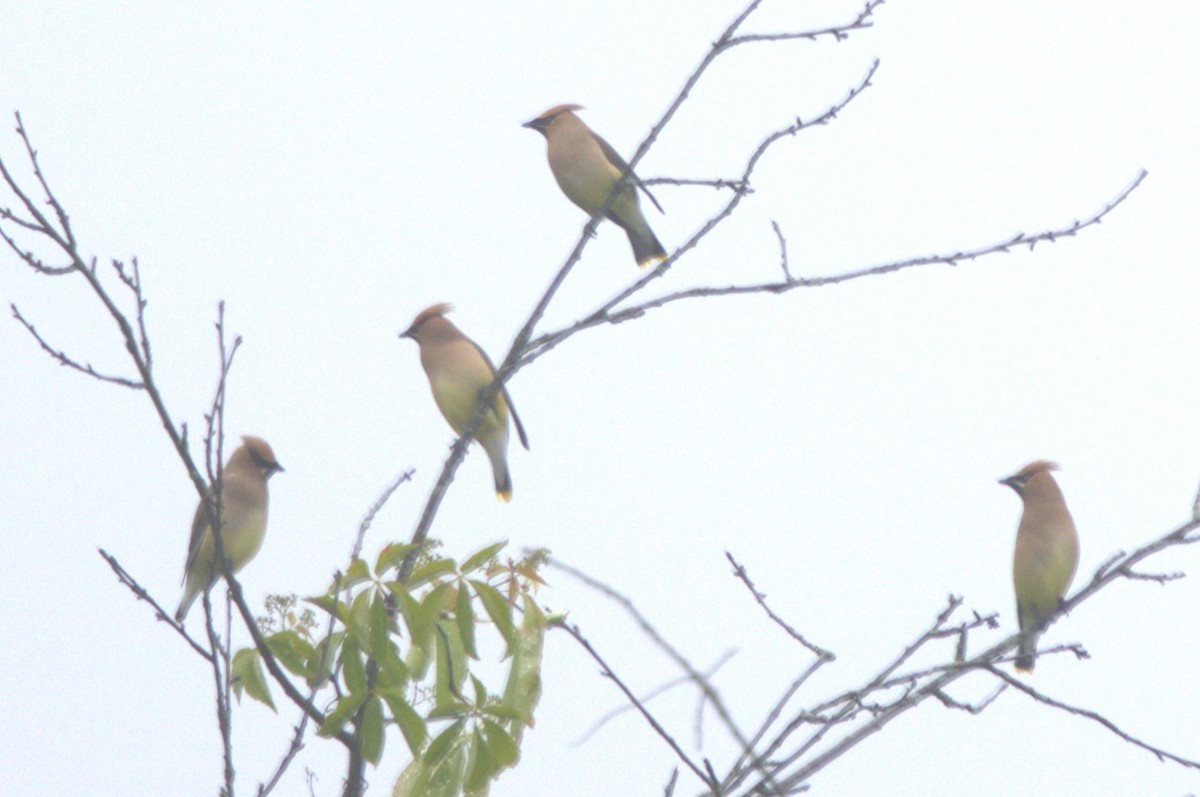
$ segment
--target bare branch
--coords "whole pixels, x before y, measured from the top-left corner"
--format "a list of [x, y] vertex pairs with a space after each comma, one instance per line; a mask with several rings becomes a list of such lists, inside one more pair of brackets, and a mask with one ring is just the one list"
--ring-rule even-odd
[[[622, 705], [608, 712], [595, 721], [592, 726], [573, 742], [573, 746], [578, 746], [586, 742], [613, 719], [633, 709], [632, 705]], [[665, 683], [644, 694], [640, 699], [643, 704], [647, 704], [660, 695], [669, 691], [677, 686], [692, 683], [693, 679], [686, 675]], [[724, 652], [712, 666], [701, 674], [706, 680], [710, 678], [727, 662], [738, 652], [734, 649]], [[704, 701], [703, 695], [697, 706], [698, 715], [703, 708]]]
[[120, 582], [132, 591], [139, 600], [144, 600], [154, 608], [157, 619], [164, 621], [187, 641], [190, 646], [202, 657], [206, 660], [211, 660], [213, 654], [193, 639], [182, 625], [174, 622], [172, 615], [157, 602], [120, 564], [116, 558], [101, 548], [97, 548], [98, 552], [114, 571]]
[[728, 49], [742, 44], [760, 42], [774, 42], [801, 39], [815, 41], [824, 36], [830, 36], [839, 41], [845, 40], [853, 31], [873, 27], [869, 18], [879, 6], [883, 4], [884, 0], [869, 0], [856, 18], [851, 23], [803, 32], [764, 34], [745, 34], [730, 39], [722, 44], [723, 48]]
[[777, 222], [772, 220], [771, 224], [780, 245], [781, 267], [786, 281], [790, 282], [794, 281], [791, 273], [789, 267], [787, 248], [787, 243]]
[[1161, 584], [1165, 584], [1171, 581], [1179, 580], [1186, 577], [1186, 573], [1178, 571], [1170, 573], [1140, 573], [1133, 571], [1130, 567], [1121, 568], [1121, 575], [1130, 580], [1138, 580], [1155, 582]]
[[688, 299], [766, 293], [782, 294], [800, 288], [813, 288], [839, 284], [922, 266], [939, 264], [953, 266], [992, 254], [1006, 253], [1018, 246], [1035, 247], [1038, 243], [1053, 242], [1061, 238], [1074, 236], [1078, 231], [1098, 223], [1124, 201], [1141, 183], [1148, 173], [1143, 169], [1132, 183], [1097, 213], [1083, 221], [1076, 221], [1067, 226], [1030, 235], [1022, 233], [1000, 242], [971, 249], [900, 260], [824, 277], [788, 278], [778, 281], [742, 285], [698, 287], [674, 292], [615, 311], [615, 305], [631, 295], [653, 275], [647, 276], [587, 317], [568, 327], [543, 335], [531, 342], [529, 351], [522, 363], [527, 364], [582, 330], [605, 324], [617, 324], [643, 317], [647, 311]]
[[549, 556], [546, 561], [549, 566], [572, 576], [620, 605], [634, 620], [645, 634], [680, 668], [702, 693], [703, 697], [711, 702], [718, 716], [731, 735], [745, 749], [750, 743], [738, 727], [720, 695], [704, 675], [685, 657], [668, 642], [639, 610], [629, 598], [608, 585], [571, 566]]
[[709, 775], [688, 757], [678, 744], [630, 690], [589, 643], [576, 626], [561, 623], [556, 626], [563, 629], [576, 640], [601, 667], [603, 675], [613, 681], [631, 703], [642, 715], [655, 731], [671, 748], [682, 762], [703, 782], [715, 790], [719, 788], [716, 782], [709, 779]]
[[351, 561], [360, 558], [361, 551], [365, 536], [375, 517], [387, 502], [395, 491], [402, 484], [410, 481], [415, 472], [411, 467], [396, 477], [384, 490], [369, 509], [360, 524], [351, 554]]
[[519, 366], [527, 365], [580, 331], [602, 324], [614, 323], [640, 316], [645, 308], [656, 306], [653, 302], [616, 313], [612, 312], [618, 305], [641, 291], [653, 281], [662, 277], [682, 255], [694, 248], [707, 235], [734, 212], [747, 192], [753, 174], [759, 161], [771, 146], [783, 138], [793, 136], [805, 129], [826, 124], [836, 118], [837, 114], [871, 85], [871, 80], [880, 65], [877, 59], [861, 81], [850, 89], [846, 97], [812, 120], [805, 122], [797, 118], [795, 122], [772, 133], [762, 140], [749, 158], [739, 182], [743, 188], [735, 192], [724, 207], [706, 221], [673, 253], [653, 270], [617, 293], [589, 316], [571, 326], [543, 334], [529, 342], [525, 353], [519, 362]]
[[978, 703], [968, 703], [956, 700], [940, 689], [930, 693], [947, 708], [964, 711], [973, 715], [978, 715], [995, 701], [1004, 691], [1006, 687], [1002, 685], [994, 690], [991, 694]]
[[[779, 781], [786, 786], [802, 783], [862, 741], [881, 730], [893, 720], [930, 697], [945, 693], [946, 687], [965, 675], [983, 670], [993, 672], [1020, 643], [1022, 634], [1013, 635], [962, 662], [890, 678], [898, 663], [908, 657], [908, 652], [922, 645], [927, 632], [884, 671], [863, 689], [817, 707], [817, 712], [826, 710], [833, 705], [865, 702], [864, 698], [879, 688], [894, 688], [901, 680], [912, 683], [899, 698], [879, 708], [869, 721], [855, 728], [833, 744], [786, 775], [779, 774]], [[1124, 556], [1113, 566], [1102, 567], [1089, 583], [1063, 603], [1046, 621], [1047, 626], [1078, 606], [1104, 587], [1127, 577], [1123, 571], [1161, 550], [1194, 541], [1188, 534], [1200, 528], [1200, 519], [1182, 525]], [[807, 741], [798, 752], [773, 763], [775, 773], [782, 773], [783, 769], [799, 762], [799, 754], [812, 748]], [[1077, 644], [1042, 651], [1046, 653], [1058, 651], [1070, 652], [1085, 657], [1087, 652]], [[935, 622], [932, 631], [940, 631], [949, 617], [944, 611]], [[812, 709], [794, 720], [793, 724], [811, 721]], [[835, 721], [851, 712], [847, 707], [832, 717]], [[1187, 760], [1167, 754], [1166, 759], [1181, 762]], [[1005, 678], [1006, 683], [1014, 685], [1012, 678]], [[769, 754], [778, 748], [768, 747]]]
[[[628, 162], [626, 170], [613, 189], [603, 206], [585, 225], [573, 250], [553, 278], [514, 340], [497, 370], [493, 385], [481, 392], [471, 419], [453, 446], [437, 482], [431, 492], [411, 540], [415, 547], [399, 566], [399, 581], [406, 580], [415, 564], [417, 548], [427, 537], [438, 508], [486, 411], [498, 392], [516, 372], [562, 340], [557, 338], [550, 344], [530, 342], [533, 332], [553, 298], [573, 268], [624, 184], [634, 175], [636, 167], [674, 116], [713, 61], [725, 50], [741, 42], [734, 42], [733, 37], [745, 20], [757, 9], [762, 0], [752, 0], [724, 31], [686, 81], [658, 122], [652, 128]], [[837, 111], [862, 91], [878, 66], [876, 61], [866, 79], [846, 100], [810, 123], [797, 122], [768, 138], [752, 156], [732, 200], [718, 216], [712, 219], [688, 242], [649, 274], [621, 293], [606, 309], [623, 300], [649, 282], [665, 273], [672, 263], [732, 212], [748, 190], [748, 180], [759, 158], [775, 140], [809, 126], [823, 124], [833, 118]], [[877, 2], [868, 5], [853, 27], [863, 27], [860, 23], [874, 8]]]
[[1036, 690], [1004, 671], [990, 665], [985, 668], [993, 675], [1012, 687], [1041, 703], [1096, 722], [1124, 741], [1151, 753], [1160, 761], [1170, 761], [1189, 768], [1200, 769], [1200, 761], [1187, 759], [1160, 748], [1153, 746], [1122, 730], [1112, 721], [1093, 711], [1070, 705], [1052, 698]]
[[[145, 305], [139, 277], [134, 273], [124, 273], [124, 268], [118, 268], [119, 279], [132, 291], [138, 309], [135, 316], [140, 336], [102, 282], [94, 261], [86, 262], [80, 253], [67, 214], [50, 187], [37, 159], [37, 154], [17, 112], [17, 132], [23, 142], [29, 162], [44, 196], [44, 202], [54, 210], [57, 226], [42, 211], [30, 195], [23, 190], [0, 157], [0, 175], [34, 221], [20, 220], [10, 210], [0, 215], [0, 221], [12, 221], [46, 239], [65, 256], [69, 264], [62, 267], [48, 266], [30, 251], [22, 250], [11, 236], [0, 230], [7, 244], [28, 265], [40, 273], [51, 275], [80, 274], [103, 305], [118, 328], [126, 349], [138, 373], [139, 380], [128, 380], [146, 391], [163, 426], [201, 499], [205, 499], [208, 485], [191, 458], [185, 438], [168, 411], [153, 376], [143, 312]], [[103, 379], [118, 384], [124, 384], [113, 379]], [[90, 374], [84, 367], [81, 372]]]
[[762, 609], [766, 612], [769, 618], [782, 628], [792, 638], [801, 644], [821, 660], [831, 661], [837, 658], [835, 654], [807, 640], [789, 624], [773, 612], [767, 605], [765, 601], [765, 595], [757, 590], [748, 575], [744, 567], [736, 561], [730, 551], [724, 553], [734, 569], [734, 575], [746, 586]]
[[656, 178], [644, 179], [639, 182], [645, 185], [668, 185], [680, 187], [689, 186], [705, 186], [720, 190], [723, 189], [732, 190], [739, 193], [748, 194], [755, 193], [743, 180], [733, 180], [720, 178], [708, 179], [694, 179], [663, 177]]
[[145, 389], [145, 384], [123, 377], [113, 376], [96, 371], [89, 363], [81, 363], [73, 359], [63, 351], [54, 347], [47, 342], [36, 329], [21, 313], [15, 304], [10, 304], [10, 308], [14, 317], [34, 338], [42, 349], [54, 359], [64, 366], [78, 371], [98, 380], [115, 384], [135, 390]]

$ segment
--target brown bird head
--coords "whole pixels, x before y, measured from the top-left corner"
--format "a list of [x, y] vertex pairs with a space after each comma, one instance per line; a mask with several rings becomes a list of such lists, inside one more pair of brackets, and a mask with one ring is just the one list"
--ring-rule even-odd
[[574, 111], [583, 110], [583, 106], [575, 104], [563, 104], [552, 107], [539, 116], [523, 124], [522, 127], [535, 130], [548, 137], [548, 131], [558, 118], [564, 114], [573, 115]]
[[235, 466], [255, 468], [260, 472], [264, 482], [277, 472], [281, 472], [285, 470], [277, 460], [271, 446], [264, 440], [258, 437], [246, 435], [242, 437], [243, 443], [231, 456], [227, 468]]
[[414, 319], [407, 330], [398, 335], [402, 338], [410, 338], [421, 344], [428, 342], [449, 331], [456, 329], [444, 316], [452, 310], [452, 305], [447, 303], [440, 303], [431, 306], [420, 312]]
[[1045, 474], [1045, 478], [1053, 482], [1053, 478], [1049, 475], [1049, 471], [1059, 470], [1059, 466], [1055, 463], [1047, 460], [1038, 460], [1028, 464], [1011, 476], [999, 480], [999, 483], [1011, 487], [1023, 500], [1026, 494], [1026, 488], [1030, 481], [1040, 474]]

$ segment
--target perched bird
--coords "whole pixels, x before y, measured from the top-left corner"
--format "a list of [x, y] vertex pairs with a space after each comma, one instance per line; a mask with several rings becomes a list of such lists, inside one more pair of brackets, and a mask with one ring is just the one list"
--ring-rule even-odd
[[[1048, 615], [1058, 607], [1072, 581], [1077, 568], [1079, 551], [1076, 529], [1059, 487], [1049, 471], [1059, 469], [1055, 463], [1039, 460], [1029, 464], [1013, 475], [998, 482], [1013, 489], [1023, 501], [1023, 511], [1018, 527], [1013, 564], [1013, 574], [1019, 625], [1023, 633], [1039, 627]], [[1020, 646], [1016, 666], [1018, 670], [1030, 671], [1034, 670], [1034, 653], [1039, 632], [1029, 634]]]
[[[420, 312], [407, 330], [399, 335], [415, 340], [419, 345], [421, 363], [428, 377], [435, 403], [456, 434], [461, 435], [472, 417], [481, 393], [493, 383], [496, 369], [481, 348], [468, 338], [444, 316], [453, 308], [448, 304], [436, 304]], [[506, 389], [501, 388], [475, 431], [475, 438], [485, 450], [491, 463], [497, 497], [506, 502], [511, 499], [512, 485], [507, 463], [508, 419], [511, 412], [521, 443], [527, 450], [529, 446], [525, 431]]]
[[[618, 181], [628, 168], [627, 164], [608, 142], [591, 130], [573, 111], [582, 110], [580, 105], [567, 104], [553, 107], [522, 126], [538, 131], [546, 138], [548, 160], [553, 174], [561, 189], [570, 200], [590, 215], [597, 215], [604, 207]], [[626, 231], [639, 268], [654, 264], [666, 259], [666, 252], [652, 231], [641, 212], [635, 185], [641, 188], [662, 213], [662, 208], [636, 176], [630, 175], [627, 182], [610, 204], [606, 217]]]
[[[259, 551], [265, 535], [268, 511], [268, 480], [273, 474], [285, 470], [277, 461], [269, 443], [257, 437], [243, 436], [243, 444], [233, 452], [224, 468], [221, 492], [222, 513], [220, 531], [223, 550], [233, 573], [239, 572]], [[215, 546], [205, 502], [201, 501], [194, 515], [183, 581], [185, 589], [175, 615], [176, 622], [182, 622], [196, 598], [220, 577], [220, 566], [214, 563]]]

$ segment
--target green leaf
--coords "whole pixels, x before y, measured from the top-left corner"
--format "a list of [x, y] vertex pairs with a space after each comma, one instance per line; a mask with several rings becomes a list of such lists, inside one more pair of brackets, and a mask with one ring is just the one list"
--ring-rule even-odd
[[437, 625], [438, 630], [436, 648], [436, 673], [434, 693], [435, 706], [461, 705], [463, 701], [462, 688], [465, 683], [468, 672], [466, 656], [456, 623], [444, 621]]
[[429, 711], [426, 720], [431, 721], [442, 719], [453, 718], [465, 716], [470, 710], [470, 706], [455, 699], [452, 699], [444, 705], [436, 706]]
[[393, 718], [399, 726], [404, 737], [414, 758], [419, 757], [428, 737], [426, 723], [412, 707], [401, 689], [386, 689], [380, 691], [380, 695], [387, 703], [391, 711]]
[[426, 762], [423, 758], [412, 761], [397, 780], [391, 797], [457, 797], [461, 794], [466, 756], [464, 748], [465, 741], [460, 737], [447, 753], [434, 762]]
[[313, 674], [312, 668], [314, 649], [312, 645], [304, 639], [295, 630], [284, 630], [276, 633], [265, 639], [267, 646], [278, 661], [290, 672], [311, 681]]
[[410, 647], [407, 655], [405, 659], [405, 665], [414, 678], [418, 680], [423, 679], [427, 674], [429, 666], [433, 659], [428, 650], [415, 644]]
[[542, 658], [544, 635], [547, 623], [546, 616], [531, 598], [524, 596], [524, 614], [520, 629], [516, 634], [509, 674], [503, 698], [499, 707], [506, 713], [515, 713], [522, 718], [520, 725], [514, 723], [513, 734], [519, 745], [522, 726], [532, 724], [533, 711], [540, 697], [541, 689], [540, 669]]
[[459, 572], [465, 575], [477, 569], [490, 561], [507, 545], [507, 541], [504, 540], [488, 546], [473, 554], [466, 559], [459, 568]]
[[376, 576], [381, 577], [387, 572], [399, 566], [405, 555], [418, 546], [410, 543], [392, 543], [385, 546], [378, 556], [375, 567]]
[[379, 670], [377, 682], [380, 688], [393, 688], [402, 689], [406, 687], [412, 678], [409, 668], [400, 660], [396, 647], [390, 644], [375, 652], [374, 659], [379, 664]]
[[240, 702], [243, 691], [251, 697], [266, 705], [275, 711], [275, 707], [263, 671], [259, 652], [254, 648], [246, 648], [235, 652], [230, 669], [232, 686]]
[[428, 593], [420, 603], [415, 606], [406, 603], [403, 608], [413, 647], [419, 647], [428, 655], [432, 654], [434, 630], [442, 612], [451, 584], [446, 583], [436, 587]]
[[436, 737], [425, 751], [422, 758], [426, 763], [435, 764], [449, 753], [459, 739], [466, 722], [466, 718], [461, 718], [449, 726]]
[[475, 694], [475, 707], [481, 707], [485, 705], [487, 698], [487, 691], [481, 680], [472, 673], [471, 679]]
[[376, 696], [371, 696], [366, 703], [360, 728], [362, 743], [361, 753], [364, 759], [373, 765], [377, 765], [381, 759], [385, 741], [383, 708], [381, 699]]
[[370, 650], [369, 617], [370, 603], [372, 590], [364, 589], [354, 597], [345, 622], [347, 629], [362, 650]]
[[338, 700], [332, 712], [328, 714], [318, 731], [319, 735], [329, 737], [335, 736], [369, 696], [365, 693], [348, 695]]
[[373, 594], [369, 612], [369, 627], [370, 649], [372, 656], [377, 658], [382, 652], [393, 646], [391, 637], [392, 621], [388, 609], [385, 594], [380, 591], [373, 590]]
[[489, 753], [488, 748], [480, 731], [477, 726], [473, 731], [467, 762], [467, 772], [464, 784], [464, 792], [469, 793], [477, 792], [484, 788], [498, 768], [496, 763]]
[[358, 644], [352, 639], [347, 637], [342, 647], [341, 658], [343, 677], [348, 690], [352, 694], [358, 694], [365, 693], [367, 689], [367, 682], [364, 663]]
[[486, 714], [502, 720], [511, 721], [524, 725], [530, 719], [528, 714], [504, 703], [496, 703], [482, 707], [482, 712]]
[[511, 653], [513, 643], [514, 629], [512, 614], [512, 608], [499, 591], [484, 582], [471, 579], [470, 583], [483, 604], [486, 612], [507, 644]]
[[470, 592], [467, 588], [466, 583], [460, 583], [457, 590], [455, 618], [465, 652], [469, 657], [478, 661], [479, 657], [475, 643], [475, 621]]
[[356, 558], [352, 562], [350, 566], [342, 577], [340, 585], [342, 590], [348, 589], [371, 579], [371, 574], [366, 562], [360, 558]]
[[453, 574], [456, 570], [455, 562], [451, 559], [435, 559], [425, 564], [416, 568], [406, 583], [409, 590], [413, 590], [420, 585], [442, 576]]
[[312, 604], [330, 615], [334, 616], [341, 622], [345, 623], [345, 616], [344, 605], [334, 596], [328, 594], [314, 597], [304, 598], [305, 602]]
[[313, 683], [319, 682], [323, 684], [331, 676], [333, 663], [340, 652], [345, 636], [345, 631], [337, 631], [317, 644], [310, 662], [310, 667], [314, 675]]
[[420, 603], [410, 594], [397, 582], [386, 582], [385, 585], [396, 600], [397, 610], [404, 619], [410, 638], [416, 640], [416, 635], [414, 631], [415, 625], [418, 621], [420, 610]]
[[488, 748], [492, 757], [498, 764], [500, 768], [511, 766], [516, 762], [519, 756], [519, 751], [517, 743], [502, 726], [495, 722], [485, 718], [482, 723]]

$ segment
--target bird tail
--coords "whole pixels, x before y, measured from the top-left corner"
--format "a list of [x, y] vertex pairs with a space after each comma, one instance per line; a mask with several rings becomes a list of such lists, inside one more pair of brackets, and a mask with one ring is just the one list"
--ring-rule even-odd
[[495, 489], [498, 499], [506, 503], [510, 501], [512, 496], [512, 482], [506, 458], [506, 438], [501, 445], [490, 444], [484, 446], [493, 470]]
[[495, 485], [496, 494], [499, 500], [506, 503], [511, 501], [512, 493], [512, 487], [511, 478], [506, 465], [502, 465], [501, 469], [494, 469]]
[[1036, 637], [1022, 641], [1018, 651], [1018, 656], [1015, 661], [1015, 667], [1018, 671], [1031, 672], [1034, 670], [1034, 652], [1036, 648]]
[[639, 268], [645, 268], [652, 265], [656, 265], [666, 259], [667, 253], [648, 225], [639, 231], [632, 228], [625, 228]]
[[199, 590], [192, 587], [192, 584], [187, 584], [184, 594], [176, 611], [174, 616], [177, 623], [183, 623], [192, 605], [199, 594]]

